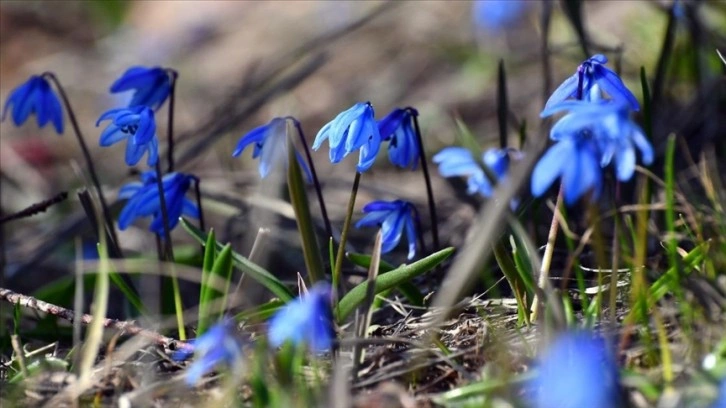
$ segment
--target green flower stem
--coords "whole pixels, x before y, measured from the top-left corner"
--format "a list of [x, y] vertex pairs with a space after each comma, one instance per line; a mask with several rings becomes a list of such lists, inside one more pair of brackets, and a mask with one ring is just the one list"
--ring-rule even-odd
[[412, 109], [410, 111], [413, 119], [417, 140], [419, 147], [419, 156], [422, 170], [426, 186], [428, 203], [430, 215], [433, 240], [434, 252], [440, 249], [439, 237], [437, 221], [437, 216], [430, 175], [428, 168], [423, 142], [422, 136], [418, 120], [418, 112]]
[[352, 219], [356, 198], [361, 176], [361, 173], [357, 172], [356, 173], [347, 209], [346, 218], [345, 218], [338, 249], [332, 276], [333, 286], [333, 290], [337, 291], [339, 286], [342, 267], [347, 239]]

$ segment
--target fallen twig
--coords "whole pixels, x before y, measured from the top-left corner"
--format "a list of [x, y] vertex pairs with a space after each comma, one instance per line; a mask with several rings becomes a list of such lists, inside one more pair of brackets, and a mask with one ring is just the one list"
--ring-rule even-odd
[[[12, 304], [36, 310], [56, 316], [73, 323], [78, 317], [82, 324], [90, 324], [93, 319], [92, 315], [86, 314], [78, 315], [72, 310], [40, 300], [30, 296], [20, 294], [5, 288], [0, 288], [0, 300], [4, 300]], [[103, 328], [115, 329], [129, 335], [139, 335], [148, 338], [153, 342], [164, 347], [169, 350], [194, 350], [191, 344], [170, 338], [153, 331], [143, 328], [137, 325], [132, 321], [122, 321], [114, 319], [103, 318]]]

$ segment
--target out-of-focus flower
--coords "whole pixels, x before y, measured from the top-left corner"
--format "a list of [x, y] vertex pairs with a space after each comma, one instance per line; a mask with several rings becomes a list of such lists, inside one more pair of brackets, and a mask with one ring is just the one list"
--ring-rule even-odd
[[157, 110], [169, 96], [171, 91], [171, 79], [169, 73], [164, 68], [158, 67], [149, 68], [141, 66], [135, 66], [130, 68], [110, 86], [110, 92], [114, 93], [125, 92], [131, 90], [135, 90], [128, 107], [142, 105]]
[[305, 344], [312, 350], [317, 352], [329, 350], [332, 346], [335, 335], [334, 330], [331, 303], [331, 290], [330, 285], [324, 282], [319, 282], [308, 291], [308, 293], [290, 302], [281, 309], [270, 319], [268, 329], [268, 339], [271, 346], [278, 347], [288, 341], [296, 345]]
[[382, 253], [387, 253], [393, 250], [399, 243], [402, 237], [405, 228], [408, 245], [408, 259], [411, 260], [415, 256], [417, 249], [417, 236], [415, 220], [417, 213], [415, 206], [410, 202], [402, 200], [397, 200], [393, 201], [374, 201], [369, 203], [363, 207], [363, 212], [367, 214], [356, 223], [356, 228], [375, 226], [381, 227], [382, 233], [382, 245], [381, 249]]
[[[274, 118], [268, 123], [252, 130], [246, 134], [241, 138], [232, 154], [233, 158], [239, 156], [249, 145], [254, 144], [252, 158], [259, 158], [259, 171], [261, 178], [266, 178], [272, 169], [277, 166], [283, 164], [286, 168], [288, 164], [288, 147], [289, 147], [287, 130], [288, 126], [287, 122], [287, 118]], [[298, 152], [296, 151], [296, 157], [306, 176], [308, 181], [312, 180], [312, 176], [308, 167]]]
[[[470, 194], [478, 193], [485, 197], [490, 197], [493, 193], [493, 187], [486, 175], [480, 163], [476, 161], [472, 154], [468, 149], [461, 147], [449, 147], [443, 149], [433, 157], [434, 163], [438, 164], [440, 174], [444, 177], [454, 177], [459, 176], [467, 178], [468, 192]], [[504, 179], [509, 168], [510, 156], [517, 158], [521, 158], [521, 153], [514, 149], [506, 149], [490, 148], [482, 155], [482, 161], [492, 172], [497, 182]]]
[[472, 15], [474, 23], [477, 29], [484, 30], [491, 33], [500, 31], [518, 20], [526, 9], [529, 1], [523, 0], [474, 0], [472, 7]]
[[64, 126], [63, 121], [63, 111], [60, 101], [47, 80], [42, 76], [34, 76], [27, 81], [12, 91], [6, 100], [3, 112], [2, 119], [4, 119], [8, 111], [12, 105], [12, 118], [15, 125], [20, 126], [27, 120], [31, 113], [35, 113], [37, 122], [39, 127], [44, 127], [48, 122], [52, 122], [55, 129], [58, 134], [62, 134]]
[[[223, 321], [213, 326], [193, 342], [194, 352], [196, 360], [188, 367], [185, 377], [186, 384], [193, 387], [203, 376], [211, 371], [220, 364], [225, 364], [235, 372], [238, 372], [242, 365], [242, 345], [240, 341], [234, 334], [234, 327], [231, 321]], [[188, 358], [188, 352], [176, 356], [177, 360]]]
[[600, 153], [596, 141], [588, 136], [577, 136], [562, 139], [550, 148], [537, 163], [533, 171], [531, 179], [531, 191], [534, 196], [541, 196], [556, 179], [561, 177], [564, 199], [567, 204], [571, 205], [585, 193], [592, 190], [595, 197], [599, 195], [602, 182], [602, 171], [600, 165]]
[[112, 109], [101, 115], [96, 124], [97, 127], [102, 121], [111, 119], [111, 123], [104, 129], [100, 137], [100, 145], [104, 147], [110, 146], [125, 139], [127, 140], [125, 159], [128, 166], [136, 165], [148, 150], [147, 165], [154, 166], [158, 160], [158, 140], [156, 134], [156, 127], [153, 110], [146, 106], [134, 106], [136, 107]]
[[[155, 172], [149, 171], [141, 174], [141, 182], [135, 182], [124, 185], [119, 192], [119, 199], [129, 199], [119, 216], [119, 228], [124, 231], [136, 218], [153, 216], [150, 226], [150, 230], [163, 237], [164, 233], [164, 228], [156, 176]], [[174, 229], [181, 215], [199, 218], [199, 210], [194, 202], [184, 196], [191, 185], [194, 176], [175, 172], [166, 174], [162, 179], [162, 183], [170, 230]]]
[[636, 160], [635, 148], [641, 151], [643, 163], [647, 165], [652, 164], [654, 153], [652, 147], [639, 126], [630, 119], [630, 113], [627, 105], [611, 101], [600, 100], [590, 102], [573, 100], [560, 103], [542, 112], [542, 117], [546, 117], [559, 112], [568, 111], [551, 129], [551, 139], [556, 140], [577, 137], [590, 137], [596, 141], [600, 154], [600, 165], [605, 168], [615, 158], [616, 177], [621, 181], [628, 181], [634, 173]]
[[374, 110], [370, 102], [358, 103], [349, 109], [341, 113], [334, 119], [323, 127], [317, 135], [312, 146], [314, 150], [318, 150], [325, 140], [329, 140], [330, 151], [329, 155], [331, 163], [337, 163], [353, 151], [360, 149], [359, 161], [356, 170], [361, 173], [369, 169], [372, 165], [380, 148], [381, 138], [377, 123], [374, 118]]
[[726, 378], [725, 378], [721, 380], [720, 385], [718, 391], [718, 395], [711, 408], [726, 408]]
[[378, 122], [378, 127], [382, 141], [389, 141], [388, 150], [390, 162], [401, 168], [409, 168], [415, 170], [419, 155], [420, 150], [413, 123], [413, 115], [419, 114], [412, 108], [408, 108], [404, 109], [399, 108], [392, 110], [388, 115]]
[[583, 407], [604, 408], [619, 406], [618, 379], [618, 372], [617, 365], [613, 356], [606, 347], [605, 343], [602, 339], [594, 338], [592, 334], [584, 332], [577, 333], [567, 333], [558, 338], [541, 357], [541, 362], [534, 384], [537, 389], [536, 408], [579, 408]]
[[578, 89], [581, 85], [582, 94], [580, 95], [582, 99], [589, 100], [594, 93], [592, 88], [596, 85], [610, 97], [613, 101], [627, 104], [633, 111], [639, 111], [639, 105], [637, 99], [625, 85], [617, 74], [604, 65], [609, 61], [604, 55], [598, 54], [586, 60], [580, 65], [575, 73], [561, 84], [552, 94], [545, 105], [545, 111], [557, 104], [571, 98], [577, 99], [578, 95]]

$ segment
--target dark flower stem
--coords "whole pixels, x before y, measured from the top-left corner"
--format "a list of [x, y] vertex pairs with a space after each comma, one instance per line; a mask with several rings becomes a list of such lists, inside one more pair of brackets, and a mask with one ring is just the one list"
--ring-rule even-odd
[[206, 231], [205, 225], [204, 214], [203, 215], [201, 196], [200, 179], [194, 175], [193, 180], [194, 180], [195, 192], [196, 201], [199, 212], [199, 226], [202, 231]]
[[322, 193], [322, 188], [320, 184], [314, 164], [303, 130], [299, 121], [292, 117], [288, 117], [294, 124], [298, 132], [306, 157], [311, 173], [318, 200], [328, 239], [333, 236], [332, 228], [331, 225]]
[[361, 173], [356, 172], [347, 209], [346, 217], [344, 222], [338, 249], [335, 261], [335, 266], [333, 270], [332, 281], [333, 279], [333, 290], [337, 292], [340, 281], [343, 261], [345, 254], [345, 248], [354, 210], [356, 198], [361, 176]]
[[163, 228], [164, 248], [163, 253], [164, 251], [165, 260], [173, 262], [174, 258], [171, 242], [168, 213], [165, 197], [163, 186], [163, 175], [160, 163], [158, 160], [155, 166], [156, 171], [157, 185], [159, 194], [160, 206], [163, 224]]
[[424, 147], [423, 140], [418, 120], [418, 112], [414, 109], [408, 108], [413, 120], [418, 144], [419, 146], [419, 157], [427, 191], [427, 196], [431, 222], [431, 227], [433, 240], [434, 252], [440, 250], [437, 216], [434, 197], [431, 182], [430, 174], [428, 168]]
[[411, 207], [413, 212], [414, 220], [417, 231], [417, 238], [419, 242], [419, 245], [421, 249], [420, 254], [427, 254], [428, 252], [426, 248], [423, 236], [423, 230], [418, 209], [412, 205]]
[[170, 77], [170, 90], [168, 112], [167, 137], [168, 143], [167, 149], [168, 165], [168, 172], [174, 172], [174, 148], [173, 131], [174, 117], [175, 95], [175, 88], [178, 75], [177, 71], [170, 69], [165, 70]]
[[88, 148], [85, 142], [72, 107], [65, 91], [55, 74], [51, 72], [46, 72], [41, 75], [51, 80], [55, 85], [62, 99], [68, 113], [69, 118], [80, 146], [90, 174], [93, 185], [99, 197], [106, 226], [106, 230], [110, 237], [109, 243], [113, 252], [119, 255], [119, 257], [123, 257], [122, 253], [118, 244], [118, 239], [105, 196], [102, 191], [98, 176]]

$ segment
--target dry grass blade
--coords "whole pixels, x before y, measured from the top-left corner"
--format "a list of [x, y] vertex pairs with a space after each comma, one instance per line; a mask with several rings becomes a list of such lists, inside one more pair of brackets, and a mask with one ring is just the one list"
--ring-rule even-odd
[[442, 283], [441, 288], [434, 299], [433, 307], [443, 311], [432, 322], [432, 327], [439, 327], [445, 320], [451, 307], [459, 301], [465, 289], [473, 280], [490, 255], [491, 248], [497, 239], [502, 226], [507, 220], [506, 214], [509, 210], [508, 204], [515, 196], [522, 185], [529, 179], [529, 175], [546, 143], [543, 139], [526, 152], [523, 159], [516, 163], [509, 178], [507, 183], [499, 183], [493, 196], [479, 212], [470, 229], [465, 245], [460, 251], [449, 269], [449, 273]]
[[[368, 329], [371, 322], [372, 312], [371, 307], [375, 298], [375, 283], [378, 273], [380, 263], [382, 240], [382, 231], [380, 228], [377, 233], [371, 258], [371, 262], [368, 271], [368, 283], [365, 302], [362, 305], [360, 314], [361, 318], [356, 331], [358, 339], [364, 339], [368, 337]], [[353, 376], [355, 382], [357, 378], [358, 367], [363, 357], [363, 345], [357, 342], [354, 347], [354, 354]]]

